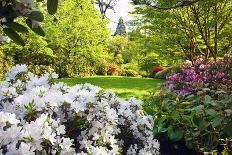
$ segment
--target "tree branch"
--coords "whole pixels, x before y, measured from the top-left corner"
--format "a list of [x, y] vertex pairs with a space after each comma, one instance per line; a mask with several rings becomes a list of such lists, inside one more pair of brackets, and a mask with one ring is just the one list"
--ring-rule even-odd
[[142, 4], [146, 5], [155, 9], [164, 10], [168, 10], [180, 8], [187, 7], [185, 6], [190, 6], [200, 1], [202, 0], [185, 0], [179, 1], [176, 5], [169, 7], [164, 7], [156, 5], [152, 5], [151, 3], [145, 2], [141, 2], [138, 0], [132, 0], [135, 5], [142, 5]]

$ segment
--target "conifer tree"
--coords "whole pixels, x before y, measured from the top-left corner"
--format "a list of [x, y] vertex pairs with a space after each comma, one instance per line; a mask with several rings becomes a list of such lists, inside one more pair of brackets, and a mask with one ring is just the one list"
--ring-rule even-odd
[[120, 17], [116, 30], [114, 34], [114, 36], [118, 35], [122, 36], [126, 36], [127, 34], [126, 30], [126, 26], [125, 25], [122, 17]]

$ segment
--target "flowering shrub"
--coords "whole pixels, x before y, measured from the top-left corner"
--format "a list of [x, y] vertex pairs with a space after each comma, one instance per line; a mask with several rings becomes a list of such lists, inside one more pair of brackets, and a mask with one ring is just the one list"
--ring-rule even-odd
[[156, 66], [152, 68], [152, 71], [158, 72], [164, 70], [165, 68], [161, 66]]
[[115, 154], [159, 154], [159, 143], [153, 136], [153, 122], [151, 117], [143, 114], [142, 108], [140, 102], [133, 97], [128, 101], [124, 101], [116, 97], [115, 94], [109, 91], [102, 93], [100, 88], [89, 84], [77, 85], [73, 87], [69, 87], [63, 83], [59, 83], [53, 84], [52, 79], [57, 77], [55, 73], [49, 74], [45, 74], [39, 77], [28, 71], [26, 65], [16, 65], [7, 75], [6, 80], [0, 87], [0, 152], [5, 155], [18, 154], [22, 155], [29, 154], [77, 154], [81, 155], [88, 154], [96, 155]]
[[155, 74], [155, 78], [158, 78], [166, 80], [167, 76], [168, 76], [172, 73], [174, 73], [181, 68], [174, 66], [171, 67], [165, 68], [164, 70], [160, 71]]
[[185, 96], [194, 93], [198, 90], [198, 88], [206, 87], [216, 89], [220, 87], [224, 87], [224, 88], [230, 85], [231, 81], [229, 75], [229, 71], [232, 67], [232, 56], [230, 55], [225, 55], [224, 58], [216, 62], [210, 61], [209, 62], [205, 62], [205, 60], [201, 59], [197, 60], [194, 65], [189, 65], [185, 66], [181, 69], [175, 73], [173, 73], [167, 77], [166, 85], [167, 85], [169, 89], [173, 90], [176, 93], [181, 96]]
[[122, 70], [118, 65], [114, 64], [108, 64], [107, 69], [107, 75], [117, 75], [117, 76], [122, 74]]
[[165, 67], [159, 66], [155, 66], [154, 68], [153, 66], [149, 75], [150, 78], [154, 78], [157, 73], [165, 69], [163, 68]]
[[[16, 18], [20, 17], [24, 17], [26, 19], [26, 23], [30, 29], [31, 29], [36, 33], [42, 36], [46, 35], [45, 34], [40, 25], [40, 22], [42, 22], [44, 18], [43, 14], [36, 8], [35, 9], [34, 0], [1, 0], [0, 3], [0, 24], [3, 28], [3, 30], [7, 36], [11, 38], [12, 40], [21, 45], [25, 45], [24, 42], [17, 32], [26, 33], [28, 32], [27, 28], [20, 24], [16, 22], [14, 22]], [[53, 14], [56, 12], [58, 4], [58, 0], [47, 0], [47, 9], [49, 14]], [[41, 2], [40, 0], [36, 2]]]

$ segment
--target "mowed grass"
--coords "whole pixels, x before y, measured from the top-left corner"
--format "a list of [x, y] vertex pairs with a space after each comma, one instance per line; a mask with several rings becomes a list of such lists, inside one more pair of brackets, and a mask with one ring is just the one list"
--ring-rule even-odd
[[159, 79], [144, 78], [130, 77], [110, 76], [95, 76], [91, 77], [76, 78], [64, 79], [60, 79], [57, 81], [62, 82], [63, 82], [70, 86], [77, 85], [75, 84], [80, 84], [89, 83], [100, 87], [104, 90], [108, 90], [110, 89], [114, 91], [118, 96], [123, 98], [128, 99], [133, 96], [141, 100], [143, 100], [148, 97], [149, 97], [149, 95], [155, 91], [157, 91], [158, 87], [157, 86], [163, 83], [163, 80]]

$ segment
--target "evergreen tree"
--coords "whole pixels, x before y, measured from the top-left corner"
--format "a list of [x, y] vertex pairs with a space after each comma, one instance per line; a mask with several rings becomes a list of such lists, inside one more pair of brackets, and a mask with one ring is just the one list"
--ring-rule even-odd
[[123, 17], [120, 17], [116, 30], [114, 34], [114, 36], [118, 35], [122, 36], [126, 36], [127, 35], [126, 31], [126, 27], [122, 18]]

